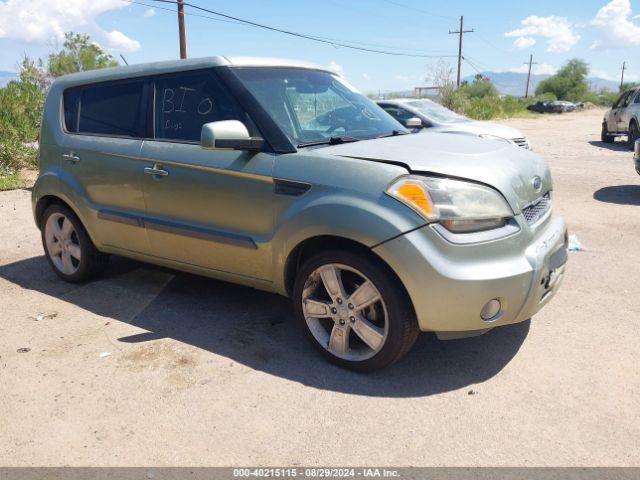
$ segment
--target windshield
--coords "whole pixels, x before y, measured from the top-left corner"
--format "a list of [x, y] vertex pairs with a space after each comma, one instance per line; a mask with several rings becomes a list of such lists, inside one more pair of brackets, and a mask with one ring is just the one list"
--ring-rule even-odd
[[426, 100], [414, 100], [406, 103], [411, 107], [417, 110], [433, 121], [443, 123], [453, 123], [467, 121], [469, 120], [465, 117], [460, 115], [448, 109], [437, 103]]
[[238, 68], [233, 70], [246, 87], [295, 145], [299, 146], [310, 143], [329, 141], [333, 137], [349, 137], [353, 140], [368, 139], [390, 134], [395, 131], [408, 132], [405, 128], [372, 101], [356, 90], [340, 77], [326, 72], [293, 68]]

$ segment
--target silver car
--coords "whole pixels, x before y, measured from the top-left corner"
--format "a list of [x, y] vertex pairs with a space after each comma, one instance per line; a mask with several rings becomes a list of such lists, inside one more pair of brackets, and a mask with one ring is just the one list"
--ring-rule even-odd
[[46, 254], [55, 273], [68, 282], [86, 281], [105, 269], [109, 253], [249, 286], [291, 297], [297, 321], [316, 348], [328, 359], [345, 367], [368, 372], [392, 364], [409, 351], [420, 331], [435, 332], [442, 338], [466, 337], [531, 318], [552, 299], [562, 281], [566, 259], [566, 228], [562, 219], [552, 214], [552, 178], [544, 159], [524, 149], [467, 135], [414, 135], [340, 77], [323, 68], [294, 61], [253, 58], [213, 57], [105, 69], [62, 76], [51, 85], [44, 108], [40, 147], [40, 175], [33, 189], [33, 209]]
[[514, 128], [490, 122], [473, 120], [456, 113], [431, 100], [425, 99], [391, 99], [377, 102], [381, 107], [402, 124], [409, 128], [423, 128], [427, 131], [437, 131], [445, 133], [464, 133], [478, 136], [489, 139], [506, 141], [527, 149], [531, 149], [530, 142], [523, 133]]
[[603, 121], [602, 128], [601, 140], [606, 143], [610, 143], [614, 142], [615, 138], [621, 136], [627, 136], [629, 148], [633, 150], [635, 141], [640, 138], [640, 87], [627, 90], [623, 93], [614, 104], [606, 113]]

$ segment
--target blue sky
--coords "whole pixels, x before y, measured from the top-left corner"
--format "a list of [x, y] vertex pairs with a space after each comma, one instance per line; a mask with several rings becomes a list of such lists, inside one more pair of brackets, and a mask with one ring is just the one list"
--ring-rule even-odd
[[[619, 80], [621, 63], [626, 60], [628, 67], [626, 78], [640, 81], [640, 0], [540, 0], [533, 2], [398, 0], [186, 0], [201, 6], [255, 21], [312, 35], [380, 45], [410, 53], [452, 56], [457, 53], [457, 36], [447, 34], [450, 29], [457, 29], [459, 15], [465, 15], [465, 27], [476, 31], [465, 36], [464, 53], [479, 70], [504, 71], [522, 70], [531, 52], [540, 64], [533, 72], [550, 73], [570, 58], [581, 57], [590, 64], [594, 75]], [[149, 0], [138, 0], [150, 6], [129, 3], [124, 0], [0, 0], [0, 70], [14, 71], [21, 55], [42, 56], [59, 46], [62, 32], [69, 30], [88, 33], [115, 56], [122, 53], [130, 63], [178, 58], [176, 13], [162, 9], [174, 6]], [[231, 55], [273, 56], [304, 59], [340, 70], [352, 84], [366, 91], [404, 89], [423, 84], [439, 59], [389, 56], [350, 50], [244, 26], [187, 15], [188, 56]], [[463, 76], [475, 73], [474, 66], [464, 63]], [[442, 58], [447, 62], [455, 67], [455, 58]], [[198, 13], [187, 7], [186, 12]]]

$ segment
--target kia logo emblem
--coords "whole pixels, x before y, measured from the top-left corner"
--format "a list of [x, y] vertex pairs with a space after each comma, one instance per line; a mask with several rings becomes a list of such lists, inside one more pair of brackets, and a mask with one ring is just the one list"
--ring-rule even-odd
[[535, 191], [538, 192], [541, 190], [542, 184], [542, 179], [538, 176], [534, 176], [531, 181], [531, 183]]

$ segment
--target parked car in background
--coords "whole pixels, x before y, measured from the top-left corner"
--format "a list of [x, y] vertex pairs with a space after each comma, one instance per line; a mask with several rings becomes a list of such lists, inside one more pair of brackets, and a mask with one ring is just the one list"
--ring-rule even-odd
[[640, 175], [640, 140], [636, 140], [634, 147], [634, 158], [635, 168], [636, 172]]
[[410, 350], [420, 330], [438, 333], [443, 339], [470, 336], [529, 319], [548, 303], [560, 287], [567, 258], [565, 223], [551, 212], [552, 179], [544, 159], [526, 150], [465, 135], [414, 135], [344, 80], [321, 67], [286, 60], [214, 57], [94, 70], [60, 77], [51, 86], [45, 102], [40, 145], [40, 174], [32, 193], [34, 215], [51, 268], [64, 280], [78, 283], [100, 273], [111, 253], [292, 297], [296, 320], [321, 354], [341, 366], [365, 371], [378, 369], [397, 361]]
[[584, 108], [584, 103], [574, 103], [567, 101], [544, 101], [540, 100], [535, 103], [527, 106], [527, 110], [532, 111], [539, 113], [567, 113]]
[[478, 136], [487, 139], [506, 141], [527, 149], [531, 149], [531, 145], [525, 135], [517, 129], [491, 122], [473, 120], [456, 113], [429, 99], [389, 99], [378, 101], [378, 104], [388, 113], [408, 128], [419, 128], [428, 131], [436, 131], [444, 133], [464, 133]]
[[629, 147], [633, 150], [636, 139], [640, 139], [640, 87], [636, 87], [625, 91], [616, 101], [612, 107], [605, 114], [602, 125], [601, 140], [606, 143], [612, 143], [618, 137], [626, 135]]

